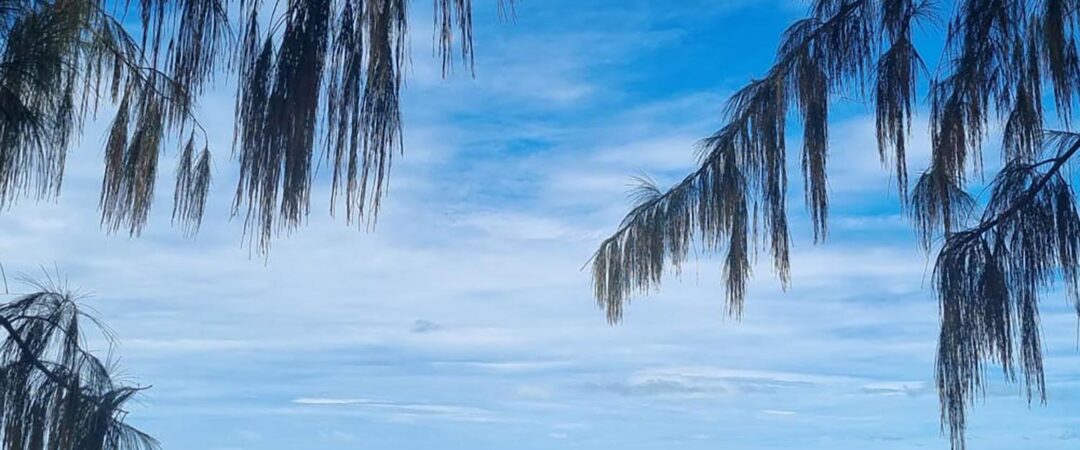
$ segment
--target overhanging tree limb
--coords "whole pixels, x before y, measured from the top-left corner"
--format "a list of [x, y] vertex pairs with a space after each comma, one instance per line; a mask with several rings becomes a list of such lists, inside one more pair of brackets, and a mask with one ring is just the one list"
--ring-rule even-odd
[[[875, 104], [878, 148], [883, 164], [893, 163], [902, 200], [928, 253], [943, 241], [935, 264], [935, 290], [942, 308], [937, 369], [943, 423], [956, 450], [963, 449], [967, 408], [980, 392], [984, 363], [998, 363], [1011, 376], [1018, 367], [1030, 395], [1044, 390], [1038, 304], [1040, 293], [1062, 276], [1080, 311], [1080, 220], [1071, 186], [1059, 172], [1078, 150], [1074, 134], [1052, 159], [1036, 162], [1045, 149], [1045, 110], [1053, 108], [1067, 127], [1080, 85], [1080, 9], [1074, 1], [956, 0], [944, 37], [946, 44], [936, 71], [926, 71], [911, 34], [916, 25], [937, 16], [940, 3], [923, 0], [814, 0], [808, 18], [794, 23], [783, 36], [775, 64], [763, 79], [754, 81], [731, 98], [722, 128], [706, 141], [700, 166], [668, 191], [647, 188], [613, 235], [602, 242], [592, 261], [594, 296], [612, 324], [619, 321], [631, 296], [658, 288], [668, 268], [677, 273], [693, 248], [700, 247], [707, 254], [727, 252], [721, 266], [729, 312], [739, 316], [750, 271], [748, 241], [759, 236], [773, 257], [773, 267], [786, 288], [788, 240], [786, 207], [785, 125], [793, 108], [802, 122], [804, 187], [816, 242], [827, 233], [827, 173], [828, 107], [831, 96], [841, 91]], [[933, 73], [929, 94], [931, 163], [908, 193], [906, 155], [920, 75]], [[995, 122], [1002, 124], [1002, 172], [997, 176], [981, 222], [963, 232], [977, 203], [965, 190], [969, 173], [982, 171], [982, 146]], [[1053, 85], [1054, 107], [1042, 92], [1044, 84]], [[872, 82], [873, 96], [864, 95]]]

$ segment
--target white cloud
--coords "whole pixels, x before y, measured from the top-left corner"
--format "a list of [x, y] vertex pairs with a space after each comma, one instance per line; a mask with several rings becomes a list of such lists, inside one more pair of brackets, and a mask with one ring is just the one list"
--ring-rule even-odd
[[769, 416], [789, 417], [798, 415], [798, 413], [793, 411], [777, 410], [762, 410], [762, 414]]
[[[508, 418], [499, 416], [493, 412], [480, 408], [468, 406], [426, 403], [415, 403], [384, 401], [356, 398], [297, 398], [290, 403], [304, 407], [357, 407], [368, 413], [393, 421], [406, 421], [435, 420], [484, 423], [505, 422]], [[340, 409], [337, 411], [349, 411]]]
[[293, 403], [301, 405], [329, 406], [350, 405], [355, 405], [370, 404], [374, 402], [366, 399], [344, 398], [299, 398], [292, 401]]

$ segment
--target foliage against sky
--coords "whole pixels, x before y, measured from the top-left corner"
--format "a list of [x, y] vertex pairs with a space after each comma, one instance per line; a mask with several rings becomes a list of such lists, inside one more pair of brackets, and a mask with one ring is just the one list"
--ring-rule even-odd
[[61, 448], [108, 450], [155, 450], [159, 448], [157, 440], [126, 422], [127, 407], [143, 388], [126, 385], [117, 379], [118, 365], [111, 351], [96, 356], [88, 344], [87, 336], [95, 335], [111, 339], [106, 328], [79, 305], [76, 296], [51, 282], [29, 284], [36, 292], [11, 296], [5, 291], [5, 302], [0, 308], [0, 326], [5, 336], [0, 346], [0, 441], [6, 450], [39, 450]]
[[[1063, 0], [960, 0], [949, 2], [914, 0], [816, 0], [809, 3], [808, 17], [795, 22], [781, 35], [775, 62], [765, 73], [734, 93], [726, 104], [719, 130], [699, 143], [700, 167], [666, 191], [646, 178], [635, 192], [635, 204], [614, 234], [602, 243], [592, 262], [596, 298], [612, 323], [620, 321], [628, 297], [657, 288], [669, 270], [678, 271], [692, 253], [723, 254], [722, 277], [730, 315], [741, 317], [755, 254], [767, 254], [783, 287], [791, 283], [791, 235], [788, 210], [789, 121], [801, 125], [800, 156], [806, 207], [810, 214], [815, 243], [825, 241], [829, 233], [829, 148], [830, 112], [838, 101], [860, 101], [875, 112], [876, 150], [896, 181], [899, 205], [910, 217], [924, 249], [934, 255], [932, 282], [941, 306], [941, 327], [936, 360], [936, 378], [944, 424], [954, 449], [963, 449], [969, 409], [985, 391], [987, 366], [997, 364], [1007, 379], [1021, 382], [1029, 401], [1047, 401], [1039, 311], [1042, 292], [1061, 280], [1080, 318], [1080, 215], [1067, 169], [1080, 148], [1080, 135], [1069, 130], [1080, 80], [1080, 50], [1077, 46], [1080, 4]], [[908, 148], [914, 138], [930, 141], [931, 160], [909, 189]], [[987, 177], [983, 158], [1000, 158], [1001, 167], [987, 187], [968, 180], [973, 177]], [[919, 109], [928, 111], [929, 127], [920, 135], [913, 133], [913, 117]], [[942, 49], [916, 45], [917, 33], [941, 35]], [[923, 56], [927, 50], [942, 53], [932, 67]], [[985, 198], [968, 191], [986, 187]]]
[[[348, 222], [374, 222], [393, 156], [401, 151], [401, 94], [410, 53], [409, 0], [319, 0], [295, 2], [251, 0], [215, 0], [114, 2], [97, 0], [11, 0], [0, 10], [0, 100], [4, 115], [0, 135], [0, 208], [24, 198], [52, 199], [60, 192], [70, 144], [82, 136], [84, 124], [102, 113], [112, 117], [105, 148], [105, 166], [99, 202], [103, 229], [140, 235], [154, 202], [162, 150], [169, 144], [181, 147], [173, 198], [173, 221], [189, 235], [198, 233], [212, 179], [213, 154], [206, 129], [195, 110], [207, 88], [226, 78], [236, 83], [233, 144], [216, 149], [217, 154], [234, 154], [238, 171], [232, 215], [243, 217], [245, 235], [256, 252], [266, 253], [273, 236], [296, 229], [308, 217], [314, 169], [325, 164], [332, 173], [330, 211], [341, 209]], [[459, 66], [470, 72], [472, 65], [472, 0], [435, 0], [434, 45], [446, 77]], [[501, 18], [512, 15], [512, 1], [495, 0]]]
[[[266, 265], [252, 263], [238, 242], [244, 224], [210, 220], [193, 242], [171, 229], [169, 207], [152, 209], [141, 240], [103, 236], [95, 224], [107, 122], [92, 122], [70, 160], [59, 204], [20, 202], [0, 220], [0, 253], [10, 270], [33, 270], [43, 262], [56, 261], [85, 287], [102, 292], [96, 306], [124, 339], [120, 350], [135, 379], [154, 385], [153, 395], [133, 413], [133, 421], [173, 448], [429, 448], [437, 444], [480, 449], [577, 447], [597, 449], [754, 447], [759, 448], [943, 448], [932, 375], [938, 310], [926, 286], [926, 257], [914, 247], [906, 219], [898, 216], [894, 181], [879, 167], [872, 112], [847, 104], [832, 112], [830, 243], [814, 248], [808, 216], [792, 201], [792, 288], [785, 295], [765, 275], [749, 282], [743, 322], [726, 321], [718, 270], [706, 262], [686, 266], [681, 281], [634, 305], [619, 328], [607, 330], [591, 305], [588, 276], [577, 270], [624, 212], [627, 176], [646, 170], [663, 187], [695, 168], [694, 143], [715, 130], [724, 99], [771, 64], [781, 31], [807, 11], [789, 1], [575, 2], [552, 0], [520, 10], [514, 27], [499, 26], [494, 4], [477, 9], [478, 77], [442, 80], [440, 63], [424, 54], [431, 44], [429, 8], [416, 8], [410, 85], [404, 92], [406, 156], [399, 161], [377, 233], [366, 235], [320, 216], [276, 246]], [[1074, 448], [1076, 437], [1075, 313], [1056, 292], [1043, 305], [1049, 406], [1028, 411], [1022, 398], [1000, 379], [990, 380], [986, 405], [975, 410], [969, 434], [973, 448], [1011, 449], [1037, 442], [1041, 449]], [[224, 78], [207, 92], [198, 112], [212, 147], [230, 148], [234, 89]], [[237, 181], [227, 158], [217, 158], [207, 212], [227, 216]], [[909, 154], [912, 170], [928, 163], [928, 142], [913, 142]], [[161, 162], [173, 163], [183, 142], [167, 146]], [[328, 204], [327, 189], [313, 189], [313, 202]], [[159, 188], [157, 205], [169, 205], [172, 192]], [[160, 186], [172, 186], [172, 170], [162, 169]], [[925, 132], [925, 112], [915, 117], [916, 134]], [[328, 188], [325, 169], [314, 186]], [[801, 197], [800, 183], [792, 183], [792, 199]], [[768, 260], [754, 272], [768, 274]]]

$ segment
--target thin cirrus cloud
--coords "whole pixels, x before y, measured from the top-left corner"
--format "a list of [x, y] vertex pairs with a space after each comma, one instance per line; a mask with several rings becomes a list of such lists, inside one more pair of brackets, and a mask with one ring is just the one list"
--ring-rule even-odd
[[498, 422], [507, 420], [489, 411], [480, 408], [456, 405], [434, 404], [405, 403], [354, 398], [299, 398], [293, 400], [292, 404], [308, 407], [356, 407], [383, 415], [386, 419], [401, 420], [442, 420], [472, 422]]

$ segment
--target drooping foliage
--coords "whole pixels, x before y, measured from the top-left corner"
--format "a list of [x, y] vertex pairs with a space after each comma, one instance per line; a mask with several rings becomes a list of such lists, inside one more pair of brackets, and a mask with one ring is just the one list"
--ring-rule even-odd
[[[936, 374], [944, 424], [954, 449], [963, 449], [967, 410], [982, 392], [987, 364], [1000, 365], [1007, 379], [1023, 382], [1029, 399], [1045, 399], [1038, 305], [1042, 293], [1062, 278], [1080, 313], [1077, 289], [1080, 222], [1070, 181], [1062, 172], [1080, 147], [1079, 134], [1046, 131], [1049, 120], [1068, 130], [1080, 78], [1080, 58], [1077, 43], [1080, 3], [1074, 0], [814, 0], [807, 18], [794, 23], [782, 37], [773, 67], [730, 98], [720, 130], [700, 142], [700, 167], [666, 191], [649, 184], [614, 234], [602, 242], [592, 261], [595, 297], [611, 323], [618, 323], [631, 296], [658, 288], [669, 269], [676, 273], [694, 250], [721, 256], [728, 311], [741, 315], [755, 248], [766, 249], [782, 285], [788, 285], [790, 243], [787, 207], [787, 125], [795, 121], [802, 132], [800, 156], [805, 198], [816, 242], [828, 237], [828, 107], [840, 97], [869, 103], [876, 119], [876, 137], [882, 164], [893, 172], [901, 199], [927, 252], [936, 252], [933, 281], [942, 310]], [[982, 153], [993, 129], [1000, 129], [1001, 169], [984, 199], [969, 196], [970, 175], [983, 173]], [[945, 45], [937, 67], [928, 70], [914, 38], [917, 30], [942, 34]], [[929, 165], [909, 186], [907, 152], [915, 138], [928, 140], [932, 149]], [[919, 110], [929, 111], [929, 135], [913, 136], [912, 117]]]
[[[0, 8], [0, 210], [24, 197], [51, 198], [59, 194], [67, 151], [80, 135], [84, 124], [102, 111], [114, 114], [105, 139], [105, 169], [100, 198], [101, 224], [107, 231], [141, 234], [151, 210], [163, 149], [176, 142], [178, 160], [173, 220], [189, 236], [198, 232], [211, 182], [210, 140], [194, 112], [199, 99], [215, 80], [228, 76], [237, 83], [234, 151], [241, 169], [232, 213], [244, 216], [248, 237], [256, 250], [266, 252], [273, 236], [301, 225], [309, 212], [313, 170], [324, 153], [332, 173], [333, 199], [343, 202], [347, 220], [370, 223], [377, 213], [393, 155], [402, 149], [400, 96], [408, 54], [408, 0], [143, 0], [128, 2], [93, 0], [5, 0]], [[436, 45], [448, 74], [458, 62], [472, 68], [472, 0], [434, 0]], [[508, 14], [513, 0], [498, 0], [500, 14]]]
[[0, 307], [0, 326], [5, 337], [0, 346], [0, 446], [5, 450], [81, 449], [92, 450], [155, 450], [160, 447], [155, 439], [125, 422], [127, 414], [123, 406], [140, 392], [143, 388], [122, 385], [113, 378], [114, 364], [100, 360], [88, 351], [84, 337], [87, 331], [102, 330], [100, 325], [82, 311], [69, 293], [44, 288], [39, 292], [18, 297]]

